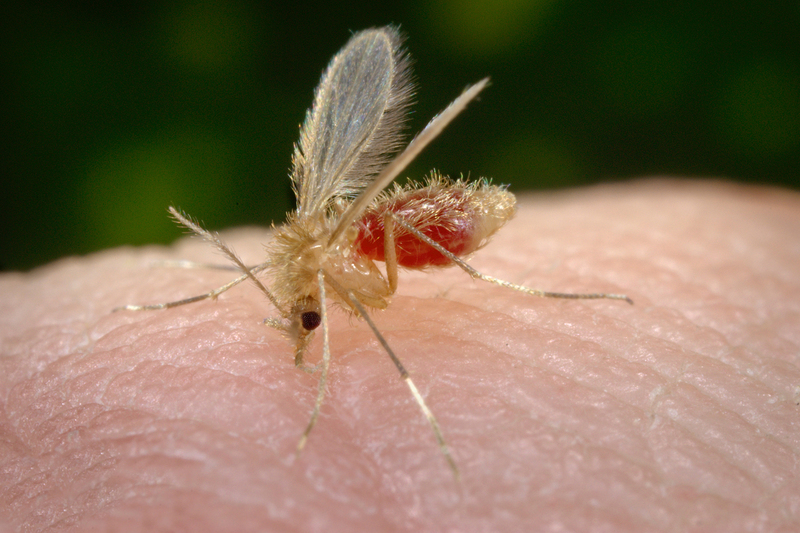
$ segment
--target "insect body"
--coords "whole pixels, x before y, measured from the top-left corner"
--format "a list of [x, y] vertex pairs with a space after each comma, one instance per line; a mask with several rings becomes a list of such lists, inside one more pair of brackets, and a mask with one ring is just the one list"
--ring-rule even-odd
[[[162, 304], [124, 306], [129, 310], [163, 309], [215, 297], [246, 279], [253, 281], [274, 305], [280, 316], [264, 322], [284, 332], [294, 344], [295, 365], [311, 373], [316, 369], [305, 366], [303, 357], [316, 329], [323, 328], [323, 348], [319, 387], [311, 419], [296, 449], [302, 449], [318, 417], [323, 400], [330, 359], [326, 300], [330, 298], [366, 321], [398, 369], [431, 426], [441, 450], [455, 475], [459, 473], [434, 416], [403, 366], [372, 321], [366, 308], [385, 309], [398, 285], [398, 267], [419, 268], [457, 265], [475, 278], [538, 296], [573, 298], [606, 298], [630, 300], [625, 295], [552, 293], [524, 287], [477, 272], [460, 258], [487, 244], [489, 237], [514, 215], [515, 197], [504, 188], [485, 181], [451, 180], [435, 173], [423, 184], [395, 185], [389, 192], [383, 192], [421, 150], [443, 130], [488, 83], [487, 78], [470, 87], [428, 125], [397, 157], [391, 159], [386, 155], [400, 147], [399, 133], [411, 93], [406, 57], [401, 50], [398, 30], [388, 27], [357, 32], [330, 63], [315, 94], [314, 105], [307, 115], [293, 158], [292, 184], [298, 200], [297, 210], [288, 214], [286, 223], [276, 229], [264, 263], [248, 268], [220, 239], [171, 207], [170, 211], [178, 222], [211, 242], [233, 262], [243, 275], [208, 294]], [[269, 290], [256, 275], [266, 270], [271, 281]], [[374, 261], [385, 261], [385, 277]]]

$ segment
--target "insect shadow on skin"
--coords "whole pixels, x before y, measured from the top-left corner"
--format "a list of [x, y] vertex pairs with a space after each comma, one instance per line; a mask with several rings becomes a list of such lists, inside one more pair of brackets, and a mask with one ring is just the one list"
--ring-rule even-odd
[[[557, 293], [528, 288], [482, 274], [460, 259], [482, 247], [514, 215], [516, 198], [503, 187], [484, 181], [452, 180], [435, 172], [423, 183], [388, 186], [423, 149], [488, 85], [488, 77], [469, 87], [427, 126], [395, 159], [389, 156], [402, 146], [400, 133], [412, 93], [408, 57], [401, 48], [402, 39], [397, 29], [391, 26], [357, 32], [333, 59], [323, 75], [293, 154], [292, 186], [299, 203], [283, 225], [276, 228], [264, 262], [248, 268], [216, 234], [207, 231], [189, 217], [170, 206], [169, 210], [175, 220], [222, 251], [243, 275], [206, 294], [172, 302], [148, 305], [129, 305], [119, 308], [132, 311], [165, 309], [215, 297], [249, 278], [267, 297], [281, 316], [263, 321], [284, 333], [294, 344], [295, 366], [309, 373], [321, 368], [317, 396], [310, 420], [296, 448], [299, 454], [318, 418], [323, 401], [330, 362], [330, 350], [326, 299], [330, 298], [346, 310], [364, 319], [399, 371], [431, 427], [439, 447], [457, 480], [460, 474], [437, 421], [402, 364], [371, 319], [367, 309], [385, 309], [398, 286], [398, 267], [416, 269], [457, 265], [474, 278], [540, 297], [631, 300], [626, 295], [601, 293], [583, 294]], [[322, 360], [316, 367], [305, 366], [303, 358], [318, 326], [322, 326]], [[269, 290], [256, 275], [265, 271], [271, 281]], [[380, 272], [374, 261], [384, 261], [386, 276]], [[177, 262], [182, 267], [208, 266], [187, 262]]]

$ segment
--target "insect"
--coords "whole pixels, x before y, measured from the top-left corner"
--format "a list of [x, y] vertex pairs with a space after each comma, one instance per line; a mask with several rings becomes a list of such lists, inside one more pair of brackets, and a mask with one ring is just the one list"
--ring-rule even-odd
[[[287, 215], [286, 223], [276, 228], [265, 262], [248, 268], [220, 238], [171, 206], [169, 211], [177, 222], [211, 243], [231, 260], [241, 275], [227, 284], [205, 294], [178, 301], [149, 305], [128, 305], [119, 309], [139, 311], [169, 308], [215, 297], [249, 278], [268, 298], [281, 317], [265, 319], [266, 324], [283, 332], [294, 344], [294, 365], [310, 373], [317, 369], [304, 364], [304, 357], [316, 329], [322, 328], [322, 356], [317, 396], [309, 422], [296, 448], [301, 452], [319, 416], [324, 398], [331, 354], [327, 313], [328, 299], [365, 320], [397, 368], [430, 425], [440, 450], [457, 479], [458, 469], [435, 418], [412, 379], [370, 317], [368, 309], [386, 309], [397, 288], [399, 267], [414, 269], [457, 265], [472, 277], [540, 297], [632, 300], [621, 294], [567, 294], [532, 289], [480, 273], [460, 259], [484, 246], [493, 234], [509, 220], [515, 212], [515, 197], [504, 188], [485, 181], [452, 180], [434, 172], [423, 184], [389, 185], [404, 169], [487, 85], [488, 77], [467, 88], [393, 159], [387, 155], [401, 148], [400, 130], [412, 95], [408, 57], [401, 47], [401, 36], [395, 27], [385, 27], [357, 32], [335, 56], [322, 77], [293, 153], [292, 186], [297, 198], [297, 209]], [[268, 289], [256, 275], [266, 271], [271, 282]], [[376, 266], [375, 261], [385, 262], [385, 276]]]

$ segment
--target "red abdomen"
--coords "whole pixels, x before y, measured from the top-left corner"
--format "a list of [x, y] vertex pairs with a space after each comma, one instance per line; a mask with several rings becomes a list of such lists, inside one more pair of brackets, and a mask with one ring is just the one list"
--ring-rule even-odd
[[[373, 204], [356, 224], [359, 231], [355, 244], [358, 253], [370, 259], [385, 261], [384, 244], [385, 240], [384, 213], [391, 211], [425, 235], [458, 257], [470, 254], [488, 242], [489, 237], [513, 215], [515, 200], [512, 194], [501, 187], [491, 185], [484, 181], [468, 183], [461, 180], [453, 181], [434, 175], [424, 187], [397, 187], [390, 193]], [[393, 231], [398, 265], [408, 268], [423, 268], [429, 266], [448, 266], [452, 261], [396, 223]]]

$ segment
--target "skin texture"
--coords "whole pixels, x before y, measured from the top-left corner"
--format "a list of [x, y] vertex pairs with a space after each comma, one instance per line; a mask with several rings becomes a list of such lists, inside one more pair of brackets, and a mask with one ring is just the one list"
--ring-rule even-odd
[[[323, 413], [300, 458], [293, 451], [311, 413], [317, 378], [294, 368], [288, 342], [260, 321], [271, 314], [268, 302], [250, 285], [241, 285], [218, 299], [164, 311], [110, 313], [116, 305], [167, 301], [204, 292], [232, 278], [227, 272], [150, 267], [158, 259], [219, 260], [201, 240], [184, 238], [171, 248], [116, 249], [86, 257], [65, 259], [27, 274], [5, 274], [0, 280], [0, 524], [28, 531], [434, 531], [797, 531], [800, 523], [800, 194], [712, 181], [649, 180], [520, 198], [518, 216], [469, 262], [479, 270], [515, 282], [548, 290], [625, 292], [637, 302], [543, 300], [472, 280], [457, 269], [401, 274], [399, 291], [388, 311], [374, 313], [376, 323], [405, 364], [440, 423], [463, 477], [457, 485], [437, 447], [430, 429], [390, 361], [364, 323], [335, 310], [330, 313], [332, 365]], [[249, 264], [260, 261], [267, 230], [243, 229], [222, 234]], [[320, 360], [320, 334], [310, 349], [309, 362]]]

